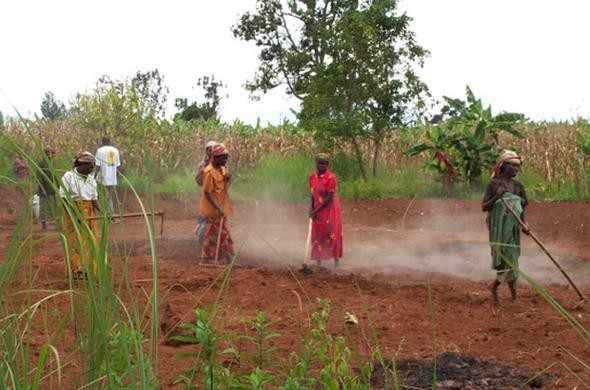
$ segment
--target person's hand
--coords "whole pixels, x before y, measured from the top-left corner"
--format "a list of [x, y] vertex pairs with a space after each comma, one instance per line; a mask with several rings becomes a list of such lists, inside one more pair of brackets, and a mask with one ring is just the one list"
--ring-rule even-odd
[[522, 232], [527, 235], [530, 235], [530, 230], [529, 225], [525, 223], [523, 227], [522, 228]]
[[308, 214], [311, 219], [314, 219], [316, 214], [316, 211], [313, 209], [311, 207]]
[[226, 173], [224, 177], [225, 180], [227, 181], [231, 180], [231, 173]]
[[225, 218], [225, 212], [224, 214], [223, 210], [218, 210], [218, 214], [220, 218]]
[[503, 197], [504, 193], [506, 193], [506, 192], [505, 188], [501, 187], [499, 187], [496, 192], [496, 197], [499, 199]]

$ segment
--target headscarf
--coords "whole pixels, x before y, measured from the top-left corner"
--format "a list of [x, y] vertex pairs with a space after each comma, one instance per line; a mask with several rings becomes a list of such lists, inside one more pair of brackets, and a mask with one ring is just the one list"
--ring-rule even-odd
[[212, 155], [207, 153], [207, 149], [211, 148], [211, 151], [218, 143], [215, 141], [211, 140], [207, 142], [205, 146], [205, 153], [202, 160], [203, 161], [202, 165], [207, 165], [210, 161], [212, 157]]
[[315, 156], [315, 160], [316, 162], [320, 161], [324, 161], [329, 163], [330, 159], [329, 155], [326, 153], [319, 153]]
[[211, 154], [212, 157], [224, 155], [227, 155], [228, 153], [228, 152], [224, 145], [220, 144], [217, 144], [217, 145], [213, 147]]
[[90, 163], [94, 164], [95, 162], [95, 158], [93, 154], [87, 151], [83, 151], [83, 152], [78, 153], [74, 160], [74, 163]]
[[491, 178], [494, 179], [498, 177], [500, 173], [502, 167], [504, 163], [507, 163], [521, 165], [522, 163], [522, 157], [515, 152], [510, 150], [503, 150], [498, 159], [496, 164], [493, 169]]

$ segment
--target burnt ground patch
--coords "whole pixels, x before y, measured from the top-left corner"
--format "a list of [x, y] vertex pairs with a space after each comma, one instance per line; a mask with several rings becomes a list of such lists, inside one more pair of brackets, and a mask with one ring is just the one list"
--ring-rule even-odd
[[[533, 389], [542, 388], [549, 385], [549, 375], [543, 375], [536, 377], [534, 372], [523, 370], [501, 363], [487, 362], [452, 352], [446, 352], [436, 356], [436, 389], [466, 389], [470, 390], [483, 389]], [[433, 374], [434, 370], [433, 361], [405, 360], [398, 360], [395, 366], [398, 388], [429, 389], [433, 388]], [[395, 385], [393, 377], [393, 366], [390, 361], [385, 370], [382, 364], [376, 363], [373, 371], [371, 383], [373, 389], [394, 389]]]

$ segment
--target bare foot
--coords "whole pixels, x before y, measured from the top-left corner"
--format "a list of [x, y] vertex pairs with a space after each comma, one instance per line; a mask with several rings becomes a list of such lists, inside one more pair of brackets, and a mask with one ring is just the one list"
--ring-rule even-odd
[[489, 288], [492, 294], [494, 304], [498, 304], [499, 302], [499, 300], [497, 292], [498, 282], [496, 281], [494, 281], [490, 286]]
[[510, 283], [509, 286], [511, 294], [511, 298], [512, 302], [514, 302], [518, 300], [518, 297], [515, 285], [513, 284], [515, 283]]
[[308, 275], [313, 273], [313, 271], [304, 263], [300, 269], [298, 271], [303, 274]]

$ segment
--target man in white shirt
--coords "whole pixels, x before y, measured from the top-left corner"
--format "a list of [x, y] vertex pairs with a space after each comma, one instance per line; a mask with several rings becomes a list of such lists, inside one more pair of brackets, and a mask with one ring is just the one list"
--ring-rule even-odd
[[97, 181], [105, 187], [108, 200], [108, 204], [110, 208], [110, 212], [114, 213], [113, 201], [113, 197], [117, 200], [117, 209], [120, 208], [118, 197], [116, 189], [117, 183], [117, 171], [121, 164], [120, 153], [117, 148], [111, 145], [111, 138], [105, 135], [102, 139], [102, 146], [97, 150], [96, 155]]

